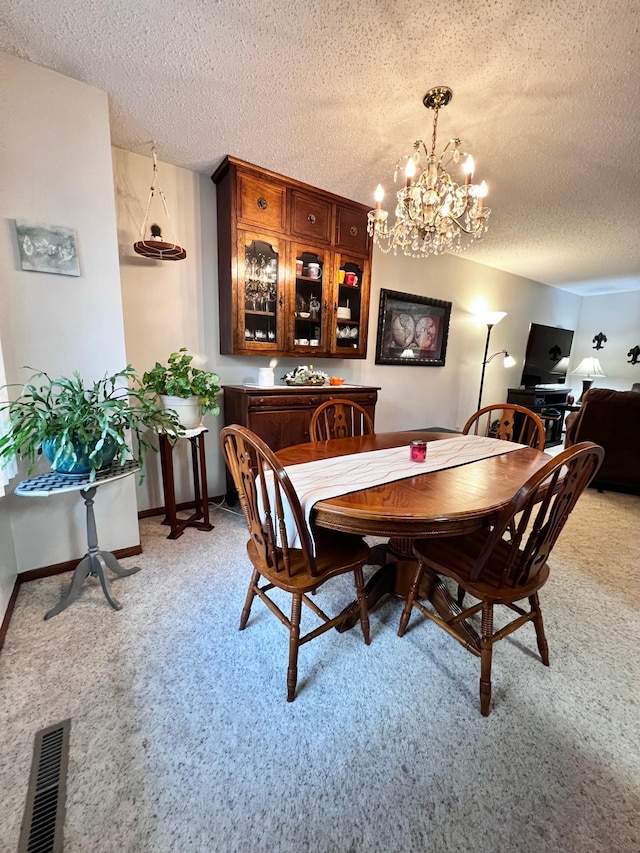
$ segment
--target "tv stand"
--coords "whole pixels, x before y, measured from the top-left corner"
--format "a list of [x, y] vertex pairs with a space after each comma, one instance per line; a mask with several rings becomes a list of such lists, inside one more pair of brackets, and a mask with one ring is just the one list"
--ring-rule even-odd
[[544, 420], [546, 434], [545, 447], [555, 446], [562, 443], [562, 432], [567, 403], [567, 398], [572, 389], [567, 387], [560, 387], [553, 390], [533, 387], [529, 388], [508, 389], [507, 402], [523, 406], [540, 415], [544, 415], [546, 410], [555, 409], [560, 413], [560, 418], [556, 420]]

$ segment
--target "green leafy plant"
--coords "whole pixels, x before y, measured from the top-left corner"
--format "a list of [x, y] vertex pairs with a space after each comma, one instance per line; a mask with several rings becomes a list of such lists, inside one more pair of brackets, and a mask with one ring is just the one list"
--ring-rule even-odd
[[166, 365], [157, 362], [152, 370], [144, 373], [142, 381], [146, 391], [155, 394], [174, 396], [185, 399], [192, 396], [197, 396], [200, 401], [202, 414], [210, 413], [219, 415], [219, 406], [217, 396], [220, 391], [219, 381], [220, 377], [215, 373], [202, 370], [191, 366], [193, 356], [188, 354], [185, 346], [178, 351], [171, 354]]
[[44, 371], [34, 373], [24, 386], [6, 385], [6, 389], [22, 387], [18, 399], [0, 404], [0, 412], [7, 412], [9, 419], [9, 431], [0, 440], [0, 460], [15, 455], [29, 461], [29, 474], [33, 469], [37, 458], [44, 452], [50, 459], [53, 469], [61, 462], [75, 463], [86, 459], [90, 468], [90, 481], [94, 480], [97, 472], [111, 457], [121, 465], [131, 452], [127, 439], [128, 430], [137, 438], [137, 461], [140, 466], [140, 481], [144, 474], [143, 449], [157, 449], [145, 440], [141, 432], [147, 429], [181, 435], [182, 429], [174, 412], [160, 408], [147, 397], [134, 368], [130, 365], [111, 376], [106, 375], [87, 387], [77, 371], [71, 377], [52, 378]]

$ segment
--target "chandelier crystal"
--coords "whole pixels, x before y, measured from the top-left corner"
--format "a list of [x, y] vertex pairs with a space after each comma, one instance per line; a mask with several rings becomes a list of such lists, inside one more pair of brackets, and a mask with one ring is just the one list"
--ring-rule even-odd
[[[379, 184], [375, 192], [376, 208], [368, 212], [368, 233], [383, 252], [400, 250], [407, 256], [422, 257], [447, 251], [461, 252], [472, 242], [481, 238], [487, 227], [487, 221], [491, 211], [483, 204], [487, 193], [487, 183], [471, 184], [475, 167], [472, 156], [460, 150], [461, 139], [450, 139], [438, 158], [435, 152], [439, 110], [451, 101], [452, 91], [448, 87], [440, 86], [428, 90], [423, 99], [424, 106], [434, 111], [431, 151], [421, 139], [414, 143], [412, 154], [403, 156], [396, 165], [394, 173], [394, 184], [400, 174], [404, 174], [404, 186], [398, 190], [394, 225], [388, 225], [388, 212], [380, 207], [385, 193]], [[451, 166], [458, 167], [462, 170], [462, 182], [457, 184], [448, 171]], [[421, 163], [422, 152], [427, 160]]]

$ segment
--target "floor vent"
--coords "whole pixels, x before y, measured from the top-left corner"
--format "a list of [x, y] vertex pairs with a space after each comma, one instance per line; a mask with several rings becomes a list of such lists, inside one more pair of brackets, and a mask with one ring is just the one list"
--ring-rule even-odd
[[35, 736], [32, 765], [19, 843], [17, 853], [63, 853], [63, 832], [65, 811], [66, 785], [71, 720], [69, 719], [48, 728], [38, 731]]

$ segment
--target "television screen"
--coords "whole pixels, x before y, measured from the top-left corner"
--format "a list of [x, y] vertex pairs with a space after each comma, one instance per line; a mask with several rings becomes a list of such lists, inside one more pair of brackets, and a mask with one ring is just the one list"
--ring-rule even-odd
[[521, 382], [524, 387], [531, 387], [549, 385], [560, 385], [565, 384], [570, 353], [574, 332], [570, 330], [533, 323], [530, 328]]

